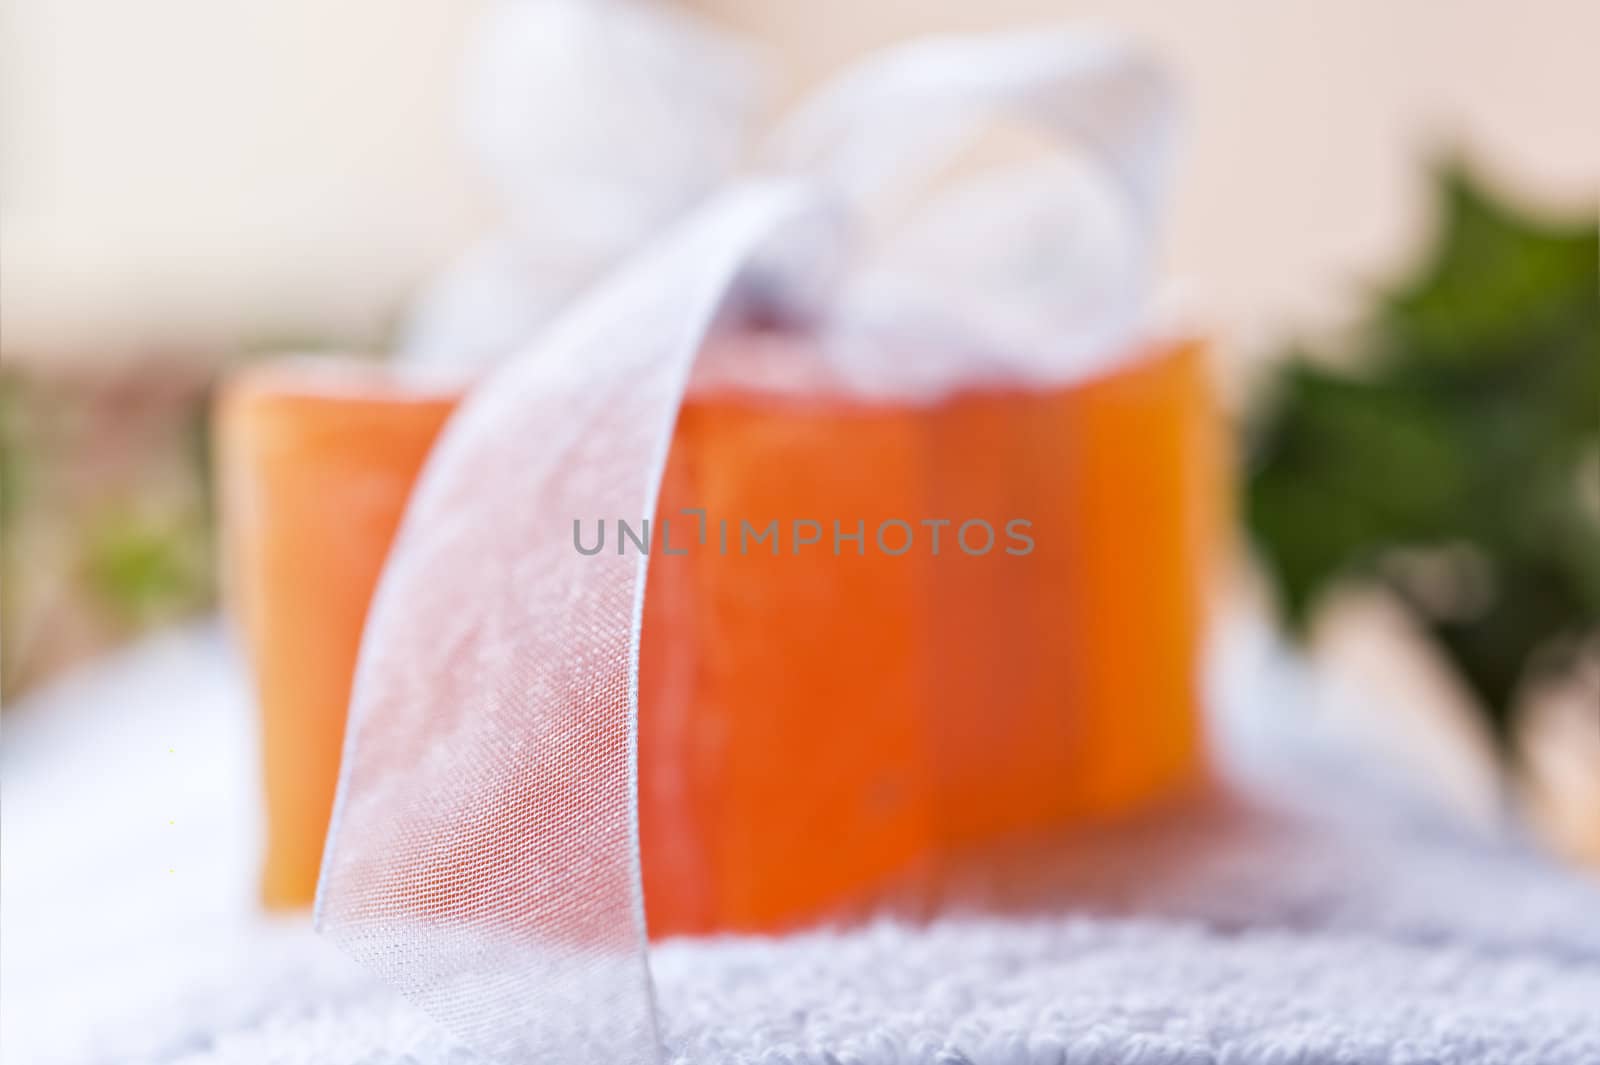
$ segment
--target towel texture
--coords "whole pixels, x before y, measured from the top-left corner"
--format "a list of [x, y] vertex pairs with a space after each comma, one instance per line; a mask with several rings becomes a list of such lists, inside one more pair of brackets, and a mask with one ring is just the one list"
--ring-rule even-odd
[[[1318, 733], [1307, 687], [1290, 661], [1245, 640], [1219, 687], [1212, 730], [1225, 783], [1141, 820], [996, 857], [962, 882], [958, 905], [925, 924], [879, 920], [849, 929], [792, 936], [669, 941], [652, 952], [669, 1062], [846, 1065], [1402, 1065], [1597, 1065], [1600, 1061], [1600, 890], [1590, 878], [1554, 866], [1518, 842], [1461, 825]], [[3, 754], [0, 886], [0, 1061], [7, 1065], [178, 1063], [185, 1065], [464, 1065], [477, 1059], [318, 940], [302, 918], [264, 919], [253, 908], [257, 808], [251, 721], [238, 667], [212, 626], [173, 633], [66, 681], [8, 713]]]

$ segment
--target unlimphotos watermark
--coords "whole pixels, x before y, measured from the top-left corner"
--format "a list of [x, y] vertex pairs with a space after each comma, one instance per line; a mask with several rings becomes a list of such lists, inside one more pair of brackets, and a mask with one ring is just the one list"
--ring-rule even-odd
[[654, 546], [661, 554], [679, 556], [707, 548], [721, 555], [766, 553], [776, 557], [829, 552], [836, 558], [851, 552], [862, 557], [870, 551], [896, 557], [918, 552], [934, 556], [953, 552], [977, 558], [998, 551], [1010, 556], [1029, 556], [1035, 549], [1031, 520], [1016, 517], [997, 523], [980, 518], [961, 520], [939, 518], [824, 521], [807, 518], [751, 520], [724, 518], [712, 520], [704, 508], [683, 508], [678, 516], [694, 518], [692, 530], [666, 516], [656, 521], [619, 519], [573, 520], [573, 547], [584, 556], [597, 556], [607, 551], [609, 525], [611, 552], [619, 556], [632, 552], [648, 555]]

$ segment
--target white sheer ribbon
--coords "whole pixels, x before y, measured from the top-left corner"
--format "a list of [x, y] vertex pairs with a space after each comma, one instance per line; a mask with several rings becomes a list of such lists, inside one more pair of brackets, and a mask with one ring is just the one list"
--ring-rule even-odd
[[[860, 198], [946, 154], [975, 123], [1001, 113], [1036, 122], [1087, 152], [1089, 165], [1119, 204], [1127, 264], [1094, 343], [1127, 328], [1140, 303], [1170, 104], [1161, 74], [1117, 37], [1045, 32], [927, 42], [891, 52], [840, 78], [778, 139], [775, 155], [788, 175], [738, 184], [713, 199], [571, 309], [553, 328], [478, 386], [446, 428], [415, 491], [367, 621], [350, 715], [343, 771], [319, 892], [316, 920], [324, 933], [494, 1062], [648, 1063], [659, 1060], [639, 865], [636, 744], [638, 646], [647, 555], [581, 554], [573, 548], [572, 520], [652, 514], [678, 411], [703, 339], [719, 311], [757, 271], [765, 294], [796, 290], [820, 265], [780, 254], [821, 232], [832, 236]], [[842, 254], [835, 241], [822, 241], [822, 259]]]

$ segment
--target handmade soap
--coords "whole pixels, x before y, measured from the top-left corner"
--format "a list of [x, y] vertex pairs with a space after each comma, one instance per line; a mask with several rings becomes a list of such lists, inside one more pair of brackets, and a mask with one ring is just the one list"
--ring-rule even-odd
[[[1199, 769], [1198, 669], [1204, 576], [1221, 535], [1225, 464], [1198, 348], [1179, 343], [1155, 349], [1087, 382], [1045, 390], [969, 390], [935, 401], [866, 401], [829, 392], [702, 383], [680, 414], [655, 514], [627, 516], [650, 550], [640, 654], [639, 809], [647, 917], [652, 935], [781, 928], [821, 913], [909, 869], [933, 869], [966, 846], [1123, 812], [1179, 786]], [[293, 367], [237, 380], [222, 407], [223, 483], [232, 580], [260, 691], [268, 801], [267, 901], [300, 904], [313, 897], [362, 619], [408, 488], [454, 400], [374, 377], [353, 383]], [[731, 338], [723, 353], [772, 339]]]

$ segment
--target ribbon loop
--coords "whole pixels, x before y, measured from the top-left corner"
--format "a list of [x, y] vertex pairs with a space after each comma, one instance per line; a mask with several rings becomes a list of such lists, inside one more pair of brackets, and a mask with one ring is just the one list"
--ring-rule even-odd
[[922, 40], [888, 50], [844, 72], [809, 99], [775, 136], [768, 152], [777, 166], [822, 180], [855, 202], [892, 190], [896, 182], [936, 164], [983, 122], [1003, 115], [1034, 123], [1090, 154], [1140, 217], [1152, 218], [1160, 201], [1173, 128], [1174, 92], [1163, 70], [1118, 33], [1063, 29]]
[[[878, 248], [866, 249], [852, 275], [829, 293], [835, 331], [882, 331], [886, 318], [923, 323], [923, 332], [910, 341], [940, 363], [917, 368], [919, 392], [944, 391], [971, 384], [1056, 382], [1097, 369], [1121, 352], [1148, 311], [1166, 167], [1175, 125], [1175, 93], [1163, 70], [1120, 33], [1061, 28], [930, 39], [891, 48], [847, 70], [813, 95], [771, 138], [765, 153], [771, 166], [816, 180], [847, 217], [859, 219], [884, 200], [900, 203], [924, 176], [935, 173], [988, 125], [1007, 120], [1043, 134], [1058, 153], [1040, 163], [997, 167], [938, 190]], [[872, 338], [849, 347], [834, 375], [864, 392], [894, 394], [906, 371], [872, 365]]]

